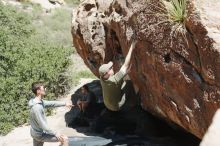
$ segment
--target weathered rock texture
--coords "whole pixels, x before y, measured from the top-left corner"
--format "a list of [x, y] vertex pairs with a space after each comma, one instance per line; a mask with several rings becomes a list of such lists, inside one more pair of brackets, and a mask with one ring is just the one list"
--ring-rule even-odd
[[160, 5], [158, 0], [84, 0], [77, 9], [73, 11], [72, 28], [72, 33], [74, 45], [86, 64], [97, 77], [98, 75], [98, 69], [101, 64], [112, 60], [116, 71], [119, 69], [129, 49], [133, 32], [136, 32], [138, 41], [132, 57], [132, 63], [133, 65], [129, 74], [133, 82], [139, 89], [143, 108], [169, 121], [173, 121], [198, 137], [202, 138], [212, 120], [214, 113], [220, 106], [220, 24], [220, 0], [190, 0], [187, 4], [187, 16], [184, 22], [186, 27], [184, 36], [178, 30], [174, 31], [176, 24], [171, 22], [166, 22], [167, 18], [161, 14]]

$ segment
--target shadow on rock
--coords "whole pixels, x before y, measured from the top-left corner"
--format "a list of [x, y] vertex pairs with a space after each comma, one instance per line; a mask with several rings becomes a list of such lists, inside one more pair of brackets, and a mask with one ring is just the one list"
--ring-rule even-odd
[[[72, 146], [82, 144], [89, 146], [98, 145], [105, 145], [109, 146], [118, 145], [122, 145], [151, 146], [198, 146], [200, 141], [199, 139], [183, 130], [183, 129], [173, 123], [168, 123], [162, 119], [156, 117], [150, 113], [145, 111], [141, 108], [140, 103], [127, 110], [122, 110], [117, 112], [113, 112], [106, 109], [103, 103], [102, 92], [101, 86], [99, 80], [96, 80], [92, 82], [87, 84], [90, 90], [95, 94], [96, 98], [96, 107], [92, 110], [94, 115], [91, 118], [81, 112], [78, 106], [74, 106], [70, 111], [65, 114], [65, 119], [68, 127], [71, 127], [77, 130], [77, 131], [91, 136], [90, 138], [80, 137], [82, 138], [70, 138], [70, 145]], [[71, 99], [74, 105], [77, 105], [77, 101], [82, 96], [80, 88], [72, 95]]]

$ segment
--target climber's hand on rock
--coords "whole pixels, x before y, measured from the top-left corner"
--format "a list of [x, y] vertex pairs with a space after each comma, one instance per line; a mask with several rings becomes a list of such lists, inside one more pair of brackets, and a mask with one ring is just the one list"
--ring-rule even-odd
[[132, 33], [131, 40], [133, 41], [137, 39], [136, 31], [134, 29], [133, 31], [133, 35]]
[[131, 45], [132, 49], [134, 49], [136, 45], [137, 41], [138, 40], [133, 40]]
[[134, 31], [132, 36], [131, 37], [132, 42], [131, 46], [134, 48], [137, 42], [136, 36], [136, 32]]

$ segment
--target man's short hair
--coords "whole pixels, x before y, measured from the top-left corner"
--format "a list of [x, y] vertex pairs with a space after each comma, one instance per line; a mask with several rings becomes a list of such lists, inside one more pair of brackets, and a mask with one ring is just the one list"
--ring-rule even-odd
[[32, 92], [36, 95], [37, 94], [37, 90], [39, 90], [41, 86], [43, 86], [45, 85], [41, 82], [35, 82], [33, 83], [32, 84]]

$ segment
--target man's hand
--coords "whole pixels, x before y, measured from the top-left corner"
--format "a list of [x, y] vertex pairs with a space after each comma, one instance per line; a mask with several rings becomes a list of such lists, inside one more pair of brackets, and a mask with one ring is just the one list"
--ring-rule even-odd
[[120, 70], [124, 70], [124, 72], [128, 73], [128, 69], [130, 65], [131, 56], [137, 42], [137, 41], [138, 40], [134, 39], [133, 38], [132, 43], [126, 56], [125, 61]]
[[64, 135], [57, 132], [56, 135], [55, 135], [62, 144], [67, 142], [68, 141], [68, 137]]
[[74, 105], [70, 102], [66, 102], [65, 106], [69, 108], [70, 110]]
[[61, 134], [57, 132], [55, 135], [60, 142], [64, 142], [63, 134], [62, 136]]
[[137, 42], [137, 40], [133, 39], [135, 40], [133, 40], [131, 45], [132, 49], [134, 49]]

